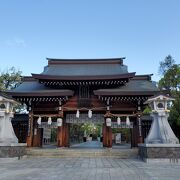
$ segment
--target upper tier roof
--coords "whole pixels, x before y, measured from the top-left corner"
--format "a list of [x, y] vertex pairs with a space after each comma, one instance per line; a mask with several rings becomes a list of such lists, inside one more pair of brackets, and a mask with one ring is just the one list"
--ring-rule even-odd
[[[40, 74], [42, 79], [43, 75], [47, 77], [47, 76], [56, 77], [77, 77], [102, 76], [110, 76], [128, 74], [127, 66], [123, 64], [123, 59], [125, 58], [121, 58], [101, 59], [53, 59], [47, 58], [48, 60], [48, 64], [49, 65], [45, 66], [44, 71]], [[34, 77], [38, 79], [38, 78], [37, 74], [32, 74], [33, 76]]]

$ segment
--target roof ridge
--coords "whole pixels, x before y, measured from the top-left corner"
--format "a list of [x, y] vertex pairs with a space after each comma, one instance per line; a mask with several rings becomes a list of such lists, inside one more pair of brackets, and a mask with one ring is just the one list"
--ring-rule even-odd
[[126, 58], [124, 57], [121, 57], [117, 58], [61, 58], [63, 59], [59, 58], [46, 58], [47, 60], [54, 61], [99, 61], [97, 60], [102, 61], [117, 60], [122, 60]]

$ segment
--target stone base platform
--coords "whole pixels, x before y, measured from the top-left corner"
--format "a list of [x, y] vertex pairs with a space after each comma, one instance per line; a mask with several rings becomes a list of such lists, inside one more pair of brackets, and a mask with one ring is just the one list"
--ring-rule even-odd
[[26, 150], [27, 144], [25, 143], [9, 143], [11, 144], [0, 143], [0, 158], [13, 158], [17, 157], [20, 158], [26, 155], [27, 154]]
[[146, 162], [165, 162], [176, 163], [180, 163], [180, 144], [139, 144], [139, 149], [138, 154], [141, 159]]
[[82, 149], [60, 148], [52, 149], [34, 148], [27, 148], [27, 157], [35, 157], [52, 158], [52, 157], [57, 158], [59, 157], [63, 158], [67, 157], [72, 158], [79, 158], [84, 157], [89, 158], [102, 157], [106, 157], [126, 159], [137, 159], [138, 155], [138, 150], [137, 148], [133, 149], [111, 149], [107, 148], [97, 149]]

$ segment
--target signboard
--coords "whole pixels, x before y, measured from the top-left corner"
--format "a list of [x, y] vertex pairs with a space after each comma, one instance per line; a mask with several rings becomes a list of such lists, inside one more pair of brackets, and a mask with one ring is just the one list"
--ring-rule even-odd
[[121, 142], [121, 133], [117, 133], [115, 137], [115, 142], [116, 144], [120, 144]]
[[28, 131], [27, 135], [30, 136], [31, 130], [31, 116], [29, 116], [28, 121]]
[[127, 125], [126, 122], [121, 122], [120, 126], [119, 124], [118, 126], [117, 122], [111, 122], [111, 128], [130, 128], [128, 129], [133, 128], [133, 122], [130, 122], [130, 125]]
[[66, 114], [66, 123], [95, 123], [93, 124], [100, 123], [104, 123], [104, 115], [102, 114], [92, 114], [92, 117], [90, 118], [88, 117], [88, 113], [80, 113], [80, 115], [78, 119], [75, 114]]
[[41, 122], [40, 126], [39, 124], [38, 127], [39, 128], [57, 128], [57, 122], [53, 122], [50, 124], [47, 123], [49, 122]]

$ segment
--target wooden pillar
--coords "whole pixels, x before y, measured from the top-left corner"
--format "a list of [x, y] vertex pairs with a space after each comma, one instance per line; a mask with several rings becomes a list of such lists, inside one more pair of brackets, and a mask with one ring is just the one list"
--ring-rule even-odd
[[111, 127], [107, 127], [105, 122], [103, 125], [103, 147], [106, 147], [111, 148], [112, 146], [112, 131]]
[[26, 142], [28, 147], [32, 147], [33, 145], [33, 111], [31, 111], [29, 112], [28, 127], [28, 132]]
[[34, 126], [33, 137], [33, 142], [32, 146], [35, 147], [41, 147], [42, 145], [41, 140], [42, 136], [41, 138], [42, 133], [40, 128], [38, 128], [37, 123], [38, 122], [34, 122]]
[[42, 145], [41, 140], [42, 136], [41, 138], [42, 134], [41, 129], [38, 128], [37, 123], [34, 118], [33, 113], [33, 111], [29, 112], [28, 128], [28, 133], [26, 141], [28, 147], [41, 147]]
[[64, 125], [64, 147], [69, 147], [70, 146], [69, 141], [69, 125], [70, 124], [66, 123]]
[[69, 147], [69, 124], [64, 121], [66, 120], [63, 120], [63, 122], [62, 126], [57, 128], [57, 146], [60, 147]]
[[61, 127], [57, 127], [57, 145], [58, 147], [62, 147], [62, 133], [63, 129], [62, 131], [63, 127], [62, 125]]
[[137, 136], [138, 133], [137, 128], [137, 124], [136, 126], [134, 123], [133, 128], [131, 131], [131, 147], [137, 147], [138, 141], [138, 134]]
[[106, 130], [106, 126], [104, 122], [103, 127], [103, 147], [107, 147], [107, 141]]
[[112, 131], [111, 127], [106, 127], [107, 129], [107, 146], [108, 148], [112, 148]]
[[138, 144], [140, 143], [144, 143], [143, 142], [142, 130], [141, 119], [140, 113], [137, 117], [138, 133]]

